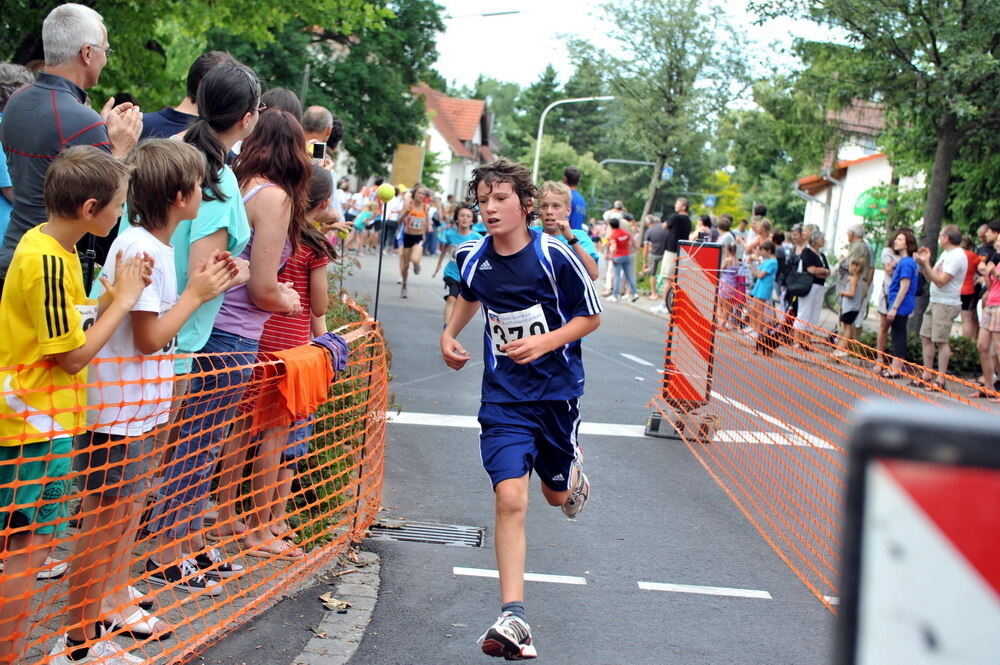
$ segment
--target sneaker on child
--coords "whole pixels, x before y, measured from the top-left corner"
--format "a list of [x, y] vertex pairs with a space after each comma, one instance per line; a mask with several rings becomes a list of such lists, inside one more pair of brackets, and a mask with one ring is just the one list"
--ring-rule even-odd
[[84, 658], [77, 660], [70, 659], [70, 654], [76, 647], [68, 646], [65, 633], [57, 641], [49, 653], [49, 657], [47, 661], [49, 665], [80, 665], [90, 663], [98, 663], [102, 665], [144, 665], [147, 661], [125, 650], [118, 644], [110, 640], [100, 640], [93, 643], [88, 647], [88, 654]]
[[162, 566], [149, 558], [146, 563], [147, 579], [148, 583], [166, 586], [171, 585], [175, 589], [194, 593], [215, 596], [223, 591], [216, 581], [207, 579], [194, 560], [188, 559], [181, 561], [179, 565]]
[[582, 511], [589, 497], [590, 489], [590, 485], [589, 480], [583, 471], [581, 462], [577, 459], [573, 464], [572, 479], [569, 496], [561, 508], [563, 512], [567, 517], [574, 518], [578, 516]]
[[531, 630], [528, 623], [510, 612], [503, 612], [494, 624], [479, 638], [478, 643], [483, 653], [493, 657], [502, 657], [508, 660], [519, 660], [537, 658], [537, 652], [532, 642]]
[[195, 558], [195, 562], [204, 575], [210, 578], [220, 579], [234, 576], [244, 572], [244, 566], [237, 564], [225, 561], [218, 549], [211, 548], [205, 552], [199, 553]]

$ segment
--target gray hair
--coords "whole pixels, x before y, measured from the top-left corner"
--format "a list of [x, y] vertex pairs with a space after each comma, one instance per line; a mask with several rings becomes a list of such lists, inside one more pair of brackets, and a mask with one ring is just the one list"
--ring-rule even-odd
[[865, 232], [863, 224], [855, 224], [848, 227], [847, 232], [853, 235], [858, 238], [863, 238]]
[[31, 85], [34, 81], [34, 77], [30, 70], [21, 65], [6, 63], [0, 63], [0, 113], [4, 110], [8, 101], [12, 94], [24, 86]]
[[821, 230], [817, 229], [811, 232], [809, 236], [809, 244], [814, 246], [814, 245], [818, 244], [821, 240], [825, 239], [825, 234]]
[[302, 117], [302, 127], [305, 133], [312, 134], [320, 134], [332, 128], [333, 122], [333, 115], [327, 108], [320, 106], [310, 106], [304, 113]]
[[43, 48], [46, 66], [56, 66], [71, 62], [86, 44], [101, 46], [105, 36], [105, 30], [102, 16], [91, 8], [75, 3], [67, 3], [57, 7], [50, 12], [43, 22], [42, 33]]

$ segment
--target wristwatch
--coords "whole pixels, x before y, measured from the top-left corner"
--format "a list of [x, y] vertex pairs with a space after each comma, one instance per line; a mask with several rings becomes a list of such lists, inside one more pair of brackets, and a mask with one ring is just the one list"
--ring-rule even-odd
[[574, 236], [567, 240], [568, 245], [572, 246], [578, 243], [579, 243], [579, 238], [575, 236]]

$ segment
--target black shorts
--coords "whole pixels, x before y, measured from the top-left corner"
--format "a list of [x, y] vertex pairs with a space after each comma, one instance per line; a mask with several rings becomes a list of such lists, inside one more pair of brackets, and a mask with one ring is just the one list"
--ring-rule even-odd
[[844, 312], [840, 315], [840, 322], [846, 325], [852, 325], [855, 321], [860, 312], [858, 310], [854, 310], [856, 311]]
[[976, 307], [981, 294], [975, 292], [974, 293], [960, 296], [961, 302], [961, 311], [974, 311]]
[[450, 297], [458, 297], [460, 294], [460, 283], [452, 277], [444, 277], [445, 288], [446, 292], [444, 297], [446, 300]]
[[413, 247], [422, 242], [424, 238], [423, 234], [415, 234], [403, 233], [403, 248], [409, 248]]

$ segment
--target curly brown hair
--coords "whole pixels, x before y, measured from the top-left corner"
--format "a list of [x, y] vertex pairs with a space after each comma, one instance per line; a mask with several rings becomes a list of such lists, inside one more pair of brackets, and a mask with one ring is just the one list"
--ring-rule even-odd
[[490, 192], [497, 183], [505, 183], [510, 184], [519, 200], [526, 219], [529, 224], [537, 218], [537, 211], [535, 207], [535, 200], [538, 195], [538, 191], [533, 182], [530, 171], [521, 164], [502, 158], [500, 158], [484, 166], [474, 169], [468, 188], [468, 198], [471, 203], [474, 212], [479, 213], [478, 200], [478, 187], [480, 183], [484, 183], [490, 187]]

